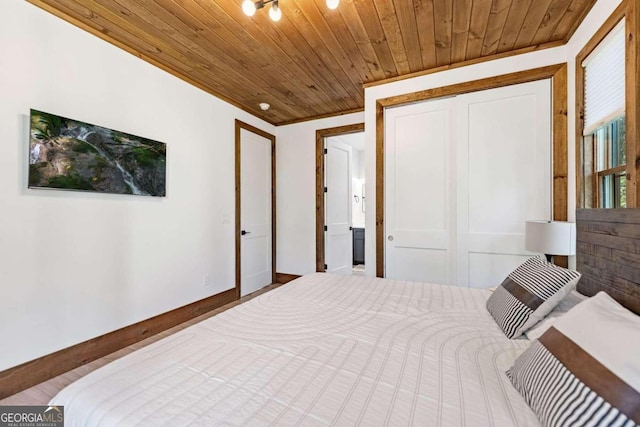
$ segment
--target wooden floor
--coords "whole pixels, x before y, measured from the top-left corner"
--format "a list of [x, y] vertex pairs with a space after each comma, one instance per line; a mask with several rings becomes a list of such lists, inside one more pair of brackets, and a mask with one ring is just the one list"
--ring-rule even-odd
[[155, 335], [139, 342], [72, 370], [18, 393], [8, 397], [0, 401], [0, 406], [9, 405], [45, 405], [61, 390], [68, 385], [95, 370], [113, 361], [163, 338], [229, 309], [237, 305], [247, 301], [259, 295], [282, 285], [283, 284], [275, 283], [233, 302]]

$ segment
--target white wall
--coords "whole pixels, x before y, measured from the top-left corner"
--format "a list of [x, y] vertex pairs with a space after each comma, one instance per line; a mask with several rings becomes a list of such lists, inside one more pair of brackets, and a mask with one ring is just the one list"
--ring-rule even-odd
[[360, 179], [364, 179], [364, 150], [353, 149], [353, 177]]
[[352, 199], [352, 226], [358, 228], [364, 228], [365, 220], [365, 216], [362, 210], [362, 187], [364, 183], [364, 132], [357, 132], [344, 135], [334, 136], [326, 139], [344, 143], [352, 147], [352, 195], [354, 196]]
[[364, 167], [365, 155], [364, 150], [353, 149], [353, 163], [352, 186], [352, 193], [354, 197], [352, 200], [352, 226], [358, 228], [364, 228], [365, 224], [365, 212], [363, 212], [363, 202], [364, 204], [362, 188], [365, 183]]
[[[375, 153], [376, 101], [384, 98], [475, 80], [561, 63], [569, 62], [568, 96], [568, 119], [569, 123], [568, 150], [568, 193], [569, 199], [568, 208], [569, 220], [575, 220], [575, 142], [574, 136], [575, 112], [575, 56], [585, 43], [597, 30], [620, 2], [620, 0], [598, 0], [598, 1], [567, 45], [486, 62], [386, 84], [365, 88], [365, 149], [367, 153]], [[375, 276], [375, 209], [366, 209], [366, 239], [365, 256], [366, 274]], [[375, 187], [372, 183], [376, 180], [375, 165], [375, 155], [367, 155], [365, 168], [366, 182], [366, 193], [367, 206], [375, 206]]]
[[[273, 134], [276, 128], [258, 119], [21, 0], [0, 1], [0, 213], [0, 314], [1, 370], [234, 287], [234, 222], [222, 223], [223, 213], [234, 219], [234, 119], [238, 118]], [[161, 198], [27, 189], [28, 117], [30, 107], [146, 137], [167, 143], [167, 198]], [[202, 284], [202, 275], [211, 273], [213, 285], [206, 289]]]
[[306, 274], [315, 271], [315, 176], [315, 146], [316, 130], [341, 126], [363, 122], [363, 112], [281, 126], [276, 129], [277, 195], [277, 272], [292, 274]]

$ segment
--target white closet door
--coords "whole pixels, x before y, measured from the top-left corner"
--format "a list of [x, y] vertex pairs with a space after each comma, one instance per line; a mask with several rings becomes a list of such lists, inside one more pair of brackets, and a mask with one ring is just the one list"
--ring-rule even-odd
[[455, 224], [455, 183], [452, 177], [451, 159], [455, 157], [452, 141], [455, 98], [449, 98], [394, 108], [385, 110], [385, 277], [396, 279], [455, 284], [455, 253], [453, 232]]
[[524, 235], [525, 219], [551, 219], [552, 200], [551, 139], [551, 86], [550, 79], [457, 96], [458, 129], [457, 134], [457, 181], [458, 209], [457, 222], [458, 284], [462, 286], [490, 287], [499, 285], [506, 275], [527, 257], [524, 247]]
[[327, 267], [325, 271], [336, 274], [348, 275], [352, 274], [353, 255], [352, 251], [353, 243], [351, 227], [352, 215], [352, 146], [332, 138], [327, 138], [326, 179], [327, 192], [326, 197], [326, 221], [327, 225], [325, 249]]

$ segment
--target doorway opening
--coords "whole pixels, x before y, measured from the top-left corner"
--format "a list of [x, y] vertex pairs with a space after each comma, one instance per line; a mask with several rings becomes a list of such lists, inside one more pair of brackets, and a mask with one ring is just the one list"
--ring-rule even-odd
[[366, 207], [364, 172], [364, 123], [320, 130], [316, 134], [316, 271], [347, 275], [354, 274], [364, 275], [364, 218]]

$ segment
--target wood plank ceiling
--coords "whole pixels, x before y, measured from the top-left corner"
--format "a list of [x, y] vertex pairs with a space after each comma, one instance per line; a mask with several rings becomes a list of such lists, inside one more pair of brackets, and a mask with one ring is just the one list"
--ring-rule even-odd
[[[279, 22], [270, 21], [266, 6], [250, 18], [241, 11], [241, 0], [27, 0], [32, 3], [94, 34], [251, 113], [277, 125], [313, 118], [361, 110], [364, 105], [363, 84], [471, 61], [506, 53], [554, 46], [566, 42], [596, 0], [342, 0], [336, 10], [328, 9], [324, 0], [278, 0], [283, 16]], [[271, 103], [271, 109], [264, 113], [257, 105], [261, 102]]]

